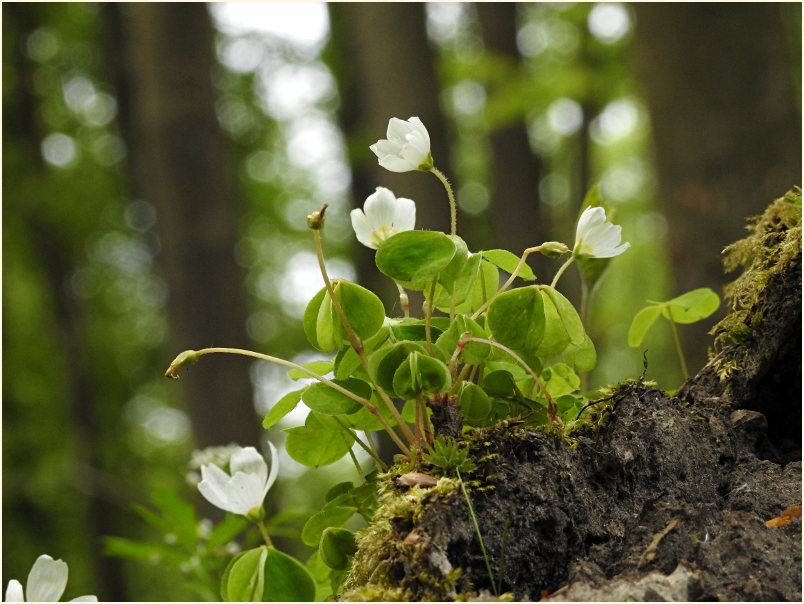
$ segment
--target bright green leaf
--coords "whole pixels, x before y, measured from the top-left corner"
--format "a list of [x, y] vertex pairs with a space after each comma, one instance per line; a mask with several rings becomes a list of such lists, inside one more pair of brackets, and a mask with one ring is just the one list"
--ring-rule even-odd
[[456, 249], [455, 253], [450, 262], [439, 274], [438, 283], [444, 287], [448, 293], [453, 293], [455, 284], [459, 280], [462, 270], [466, 265], [469, 258], [469, 252], [466, 244], [461, 238], [456, 235], [447, 235], [455, 245]]
[[470, 382], [463, 382], [458, 393], [457, 403], [460, 407], [460, 412], [467, 420], [474, 421], [479, 421], [485, 419], [489, 414], [491, 410], [491, 400], [484, 390], [475, 384]]
[[489, 307], [487, 314], [487, 325], [495, 340], [500, 343], [518, 352], [535, 353], [545, 334], [545, 311], [541, 293], [535, 285], [507, 291], [496, 297]]
[[309, 602], [314, 601], [316, 593], [315, 583], [309, 571], [297, 560], [271, 547], [266, 547], [268, 554], [264, 564], [264, 588], [262, 601], [269, 602]]
[[270, 429], [280, 420], [293, 410], [301, 400], [302, 394], [307, 388], [305, 388], [288, 393], [277, 402], [273, 405], [266, 415], [263, 421], [263, 428]]
[[287, 436], [285, 444], [288, 454], [295, 460], [304, 465], [312, 467], [319, 467], [328, 465], [337, 461], [347, 454], [353, 443], [350, 437], [346, 437], [344, 432], [325, 425], [311, 412], [305, 426], [286, 429]]
[[337, 570], [344, 570], [348, 567], [350, 558], [357, 550], [357, 546], [354, 533], [346, 529], [338, 527], [329, 527], [323, 532], [319, 549], [319, 553], [322, 561], [330, 567]]
[[[307, 363], [301, 366], [321, 376], [323, 376], [333, 370], [333, 361], [316, 361], [315, 362]], [[307, 378], [311, 378], [310, 375], [298, 369], [291, 369], [286, 373], [291, 379], [295, 380]]]
[[322, 510], [310, 517], [305, 524], [302, 530], [301, 538], [304, 544], [313, 547], [317, 547], [320, 542], [322, 533], [326, 528], [336, 526], [342, 526], [358, 509], [353, 506], [349, 507], [345, 506], [327, 506]]
[[559, 317], [569, 337], [572, 344], [579, 345], [583, 344], [586, 334], [583, 324], [575, 308], [570, 301], [554, 288], [550, 286], [542, 286], [542, 292], [546, 293], [555, 306]]
[[[326, 415], [335, 415], [350, 414], [359, 410], [362, 405], [348, 396], [324, 383], [318, 382], [308, 387], [302, 394], [302, 400], [313, 410]], [[371, 395], [371, 386], [364, 381], [354, 378], [348, 378], [344, 380], [335, 379], [331, 381], [356, 395], [368, 399]]]
[[656, 320], [662, 313], [662, 307], [657, 305], [655, 306], [648, 306], [639, 311], [632, 321], [628, 334], [628, 345], [632, 347], [637, 347], [641, 345], [646, 333]]
[[233, 558], [225, 570], [221, 585], [221, 592], [224, 600], [228, 602], [256, 602], [263, 601], [265, 582], [265, 566], [268, 556], [268, 547], [262, 546], [239, 554]]
[[395, 280], [405, 282], [416, 282], [425, 281], [436, 276], [449, 265], [456, 251], [455, 243], [446, 235], [440, 232], [415, 230], [398, 233], [383, 242], [378, 248], [375, 259], [376, 264], [380, 271]]
[[664, 317], [670, 319], [670, 314], [672, 311], [672, 320], [677, 323], [682, 324], [692, 323], [708, 317], [716, 311], [720, 304], [719, 296], [715, 292], [708, 288], [699, 288], [686, 293], [664, 303], [664, 308], [662, 313]]
[[[509, 274], [513, 274], [520, 261], [520, 257], [518, 257], [509, 251], [500, 249], [481, 251], [484, 258]], [[524, 263], [517, 276], [527, 281], [536, 280], [536, 276], [528, 265]]]
[[579, 371], [583, 372], [590, 371], [595, 367], [597, 358], [594, 345], [587, 334], [580, 345], [570, 344], [562, 353], [562, 357], [565, 363]]
[[393, 392], [393, 381], [395, 372], [406, 359], [409, 353], [416, 351], [426, 354], [424, 347], [414, 342], [408, 341], [403, 341], [388, 345], [377, 350], [369, 356], [369, 372], [373, 381], [383, 389], [389, 392]]

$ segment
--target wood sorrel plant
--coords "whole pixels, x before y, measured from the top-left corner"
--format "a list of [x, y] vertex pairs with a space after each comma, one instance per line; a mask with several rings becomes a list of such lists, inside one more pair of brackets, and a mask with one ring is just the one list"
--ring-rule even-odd
[[[327, 204], [307, 218], [318, 257], [323, 286], [307, 305], [302, 326], [311, 346], [334, 357], [329, 361], [300, 365], [262, 353], [230, 348], [210, 348], [180, 353], [165, 374], [177, 379], [179, 370], [211, 352], [240, 354], [284, 365], [293, 379], [310, 378], [316, 380], [279, 399], [267, 415], [263, 426], [270, 428], [302, 401], [311, 409], [303, 426], [287, 429], [286, 450], [297, 462], [314, 467], [332, 464], [360, 445], [374, 460], [379, 470], [384, 470], [370, 433], [383, 429], [414, 464], [432, 450], [436, 429], [429, 418], [431, 405], [454, 405], [466, 426], [484, 427], [513, 416], [563, 435], [566, 418], [577, 416], [584, 404], [578, 373], [589, 371], [596, 362], [595, 349], [574, 306], [555, 287], [570, 263], [617, 256], [630, 246], [621, 242], [620, 227], [610, 224], [602, 207], [586, 207], [579, 219], [574, 246], [552, 241], [528, 248], [519, 256], [501, 248], [474, 252], [458, 235], [456, 203], [450, 183], [434, 165], [427, 130], [416, 116], [408, 120], [390, 119], [386, 138], [371, 146], [381, 165], [394, 172], [417, 171], [432, 172], [445, 186], [451, 212], [450, 233], [415, 230], [415, 203], [381, 187], [350, 215], [358, 241], [376, 251], [375, 263], [398, 287], [403, 317], [388, 317], [380, 299], [371, 291], [345, 280], [333, 280], [328, 277], [321, 235], [325, 225]], [[320, 547], [320, 559], [340, 573], [355, 544], [332, 527], [339, 527], [354, 513], [372, 514], [365, 487], [345, 483], [329, 493], [326, 507], [308, 521], [301, 537], [306, 544]], [[223, 593], [234, 596], [233, 578], [268, 572], [262, 559], [276, 551], [268, 544], [257, 553], [239, 556], [239, 566], [226, 571]], [[536, 252], [555, 258], [569, 254], [549, 285], [539, 284], [525, 260]], [[419, 314], [409, 307], [407, 291], [421, 291], [425, 299]], [[517, 277], [530, 284], [510, 289]], [[371, 483], [352, 455], [364, 483]], [[511, 275], [500, 285], [500, 269]]]

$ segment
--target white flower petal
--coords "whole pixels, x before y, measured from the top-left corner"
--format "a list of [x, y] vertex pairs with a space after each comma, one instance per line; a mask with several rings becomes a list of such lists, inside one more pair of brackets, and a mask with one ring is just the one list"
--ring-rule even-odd
[[417, 170], [423, 165], [432, 165], [432, 160], [430, 154], [430, 137], [424, 125], [418, 117], [412, 117], [405, 121], [394, 117], [389, 120], [387, 131], [387, 139], [382, 139], [369, 147], [376, 154], [380, 165], [390, 171], [397, 172], [404, 172]]
[[358, 240], [369, 248], [377, 249], [384, 240], [399, 232], [411, 230], [415, 227], [415, 204], [412, 200], [404, 198], [396, 198], [391, 190], [383, 187], [377, 187], [375, 192], [366, 199], [363, 210], [357, 209], [351, 211], [352, 225]]
[[54, 559], [47, 555], [42, 555], [37, 558], [32, 567], [26, 584], [28, 601], [33, 602], [58, 602], [66, 587], [68, 576], [68, 565], [63, 561]]
[[21, 583], [17, 580], [10, 580], [8, 584], [6, 589], [4, 601], [7, 602], [25, 602], [24, 596], [23, 587]]
[[392, 172], [401, 173], [415, 170], [417, 166], [415, 166], [410, 162], [407, 159], [393, 155], [383, 156], [377, 159], [380, 166]]
[[231, 511], [231, 501], [229, 495], [229, 484], [232, 478], [213, 463], [209, 465], [202, 465], [201, 469], [202, 479], [197, 485], [200, 492], [210, 503], [219, 508], [227, 511]]
[[429, 152], [430, 143], [430, 139], [428, 131], [419, 117], [415, 116], [409, 118], [408, 122], [412, 124], [419, 135], [423, 138], [427, 145], [428, 151]]
[[230, 505], [229, 511], [239, 514], [245, 515], [255, 508], [259, 508], [263, 504], [264, 496], [264, 481], [260, 480], [253, 474], [249, 474], [237, 472], [230, 482], [227, 493]]
[[406, 198], [397, 198], [396, 209], [393, 220], [393, 229], [398, 232], [413, 230], [415, 226], [416, 210], [416, 206], [413, 200]]
[[359, 242], [368, 247], [374, 249], [378, 248], [373, 243], [371, 239], [373, 233], [373, 229], [364, 213], [362, 209], [353, 209], [350, 214], [353, 229]]
[[599, 258], [609, 258], [620, 254], [630, 247], [629, 243], [621, 243], [621, 227], [607, 221], [605, 211], [602, 207], [587, 207], [579, 219], [576, 231], [576, 240], [573, 252], [576, 256]]
[[269, 440], [267, 444], [268, 444], [271, 454], [271, 463], [270, 472], [264, 488], [263, 498], [274, 483], [277, 477], [279, 469], [279, 456], [276, 448]]
[[72, 602], [98, 602], [98, 598], [96, 596], [92, 595], [85, 595], [69, 600]]
[[407, 134], [413, 130], [413, 126], [406, 121], [394, 117], [389, 120], [386, 136], [389, 141], [393, 141], [399, 143], [403, 143]]
[[240, 472], [257, 476], [262, 484], [267, 480], [268, 472], [267, 464], [263, 456], [253, 447], [246, 447], [238, 450], [231, 456], [230, 463], [230, 471], [233, 476]]
[[393, 223], [396, 207], [396, 199], [393, 193], [389, 189], [382, 187], [377, 187], [375, 192], [367, 198], [364, 204], [364, 212], [374, 232], [384, 226], [390, 227]]

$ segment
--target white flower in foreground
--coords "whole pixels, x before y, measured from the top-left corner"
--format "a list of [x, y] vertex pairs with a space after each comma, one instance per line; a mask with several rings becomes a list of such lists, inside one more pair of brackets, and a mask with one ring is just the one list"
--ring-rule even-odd
[[575, 257], [610, 258], [620, 254], [630, 247], [630, 243], [621, 243], [621, 227], [607, 221], [605, 211], [602, 207], [588, 207], [583, 212], [578, 222], [576, 233], [576, 239], [573, 251]]
[[[54, 559], [47, 555], [40, 555], [34, 563], [27, 578], [27, 602], [58, 602], [64, 591], [68, 580], [68, 565], [63, 561]], [[26, 602], [22, 584], [16, 580], [10, 580], [6, 589], [5, 602]], [[84, 595], [70, 601], [97, 602], [97, 597], [93, 595]]]
[[430, 150], [430, 140], [429, 135], [424, 125], [418, 117], [412, 117], [405, 121], [395, 118], [390, 118], [387, 130], [387, 139], [382, 139], [369, 147], [377, 155], [380, 165], [392, 172], [403, 172], [419, 170], [428, 171], [432, 168], [433, 162]]
[[366, 199], [363, 209], [353, 209], [350, 214], [353, 228], [358, 239], [363, 245], [376, 250], [384, 240], [399, 232], [413, 230], [415, 225], [416, 205], [412, 200], [405, 198], [396, 198], [391, 190], [383, 187], [377, 187], [376, 191]]
[[254, 447], [238, 448], [231, 456], [229, 464], [231, 475], [225, 472], [216, 464], [202, 465], [201, 470], [202, 479], [198, 485], [198, 489], [207, 500], [218, 508], [237, 514], [259, 518], [265, 496], [277, 477], [278, 469], [278, 453], [271, 442], [268, 443], [271, 453], [271, 462], [270, 475], [265, 459]]

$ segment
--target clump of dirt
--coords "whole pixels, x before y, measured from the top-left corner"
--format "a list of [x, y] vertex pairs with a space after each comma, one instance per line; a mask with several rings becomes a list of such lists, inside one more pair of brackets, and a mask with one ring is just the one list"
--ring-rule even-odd
[[[601, 425], [573, 435], [573, 442], [512, 422], [466, 433], [476, 468], [463, 476], [486, 550], [484, 557], [465, 497], [455, 479], [442, 479], [435, 488], [403, 487], [388, 480], [375, 521], [362, 536], [342, 597], [349, 600], [395, 598], [418, 600], [489, 599], [490, 593], [522, 600], [801, 600], [801, 517], [793, 517], [776, 527], [765, 523], [801, 501], [801, 252], [796, 254], [786, 253], [784, 262], [771, 268], [763, 259], [762, 291], [742, 314], [743, 324], [731, 323], [729, 329], [740, 335], [739, 341], [727, 346], [674, 396], [638, 381], [617, 388]], [[767, 220], [772, 228], [791, 228], [777, 221]]]

